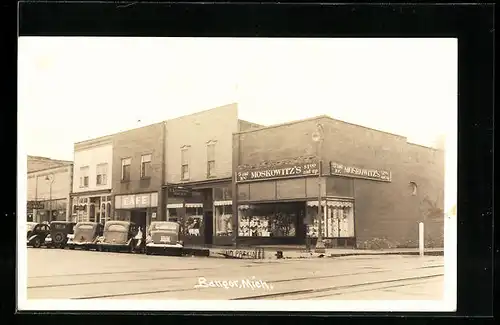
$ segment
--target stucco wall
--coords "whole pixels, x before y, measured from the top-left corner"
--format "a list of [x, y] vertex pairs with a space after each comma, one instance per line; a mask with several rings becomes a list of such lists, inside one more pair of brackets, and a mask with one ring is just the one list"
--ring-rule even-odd
[[[112, 142], [94, 147], [79, 150], [75, 149], [74, 156], [74, 174], [73, 191], [74, 193], [91, 191], [97, 191], [112, 188], [113, 152]], [[98, 164], [103, 164], [107, 163], [107, 181], [105, 185], [96, 185], [97, 167]], [[81, 171], [80, 167], [89, 166], [88, 176], [89, 174], [89, 187], [80, 187], [80, 181]]]

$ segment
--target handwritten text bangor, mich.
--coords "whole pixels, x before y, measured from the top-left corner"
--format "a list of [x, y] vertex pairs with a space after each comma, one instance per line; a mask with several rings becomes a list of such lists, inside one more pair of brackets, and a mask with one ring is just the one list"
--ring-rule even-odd
[[193, 287], [198, 288], [220, 288], [229, 289], [233, 288], [238, 289], [243, 289], [247, 288], [253, 290], [259, 289], [268, 290], [273, 290], [273, 285], [261, 280], [256, 280], [254, 276], [250, 279], [238, 280], [210, 280], [210, 281], [203, 277], [198, 278], [198, 283]]

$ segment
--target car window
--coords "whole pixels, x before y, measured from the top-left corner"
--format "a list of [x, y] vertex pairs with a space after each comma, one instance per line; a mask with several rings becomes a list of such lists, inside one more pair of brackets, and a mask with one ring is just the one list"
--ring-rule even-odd
[[94, 227], [92, 225], [82, 224], [84, 225], [79, 225], [77, 228], [77, 229], [82, 230], [92, 230]]
[[44, 225], [42, 230], [44, 231], [48, 231], [50, 229], [49, 226], [45, 225]]
[[125, 232], [127, 231], [127, 227], [123, 226], [125, 225], [117, 224], [111, 224], [113, 225], [109, 225], [107, 229], [105, 230], [110, 231]]

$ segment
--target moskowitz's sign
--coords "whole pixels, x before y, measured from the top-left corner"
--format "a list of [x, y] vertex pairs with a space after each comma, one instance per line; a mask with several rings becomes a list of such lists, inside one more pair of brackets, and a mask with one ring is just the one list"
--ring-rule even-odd
[[318, 175], [319, 172], [318, 163], [314, 162], [315, 163], [306, 163], [290, 165], [283, 165], [275, 167], [262, 168], [249, 170], [240, 171], [236, 173], [236, 181], [239, 182], [257, 181], [260, 180], [280, 178], [290, 178], [294, 177], [307, 176]]
[[330, 162], [330, 174], [333, 175], [351, 177], [358, 178], [362, 178], [371, 180], [380, 181], [391, 182], [392, 178], [391, 172], [383, 170], [375, 169], [368, 169], [350, 166], [345, 165], [335, 162]]

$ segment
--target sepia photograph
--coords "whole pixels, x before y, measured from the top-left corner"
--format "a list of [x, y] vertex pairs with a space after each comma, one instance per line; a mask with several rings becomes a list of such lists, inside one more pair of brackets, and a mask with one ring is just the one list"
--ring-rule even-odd
[[18, 38], [18, 130], [17, 301], [19, 310], [363, 311], [456, 311], [457, 199], [457, 149], [458, 51], [456, 38], [293, 38], [27, 37]]

